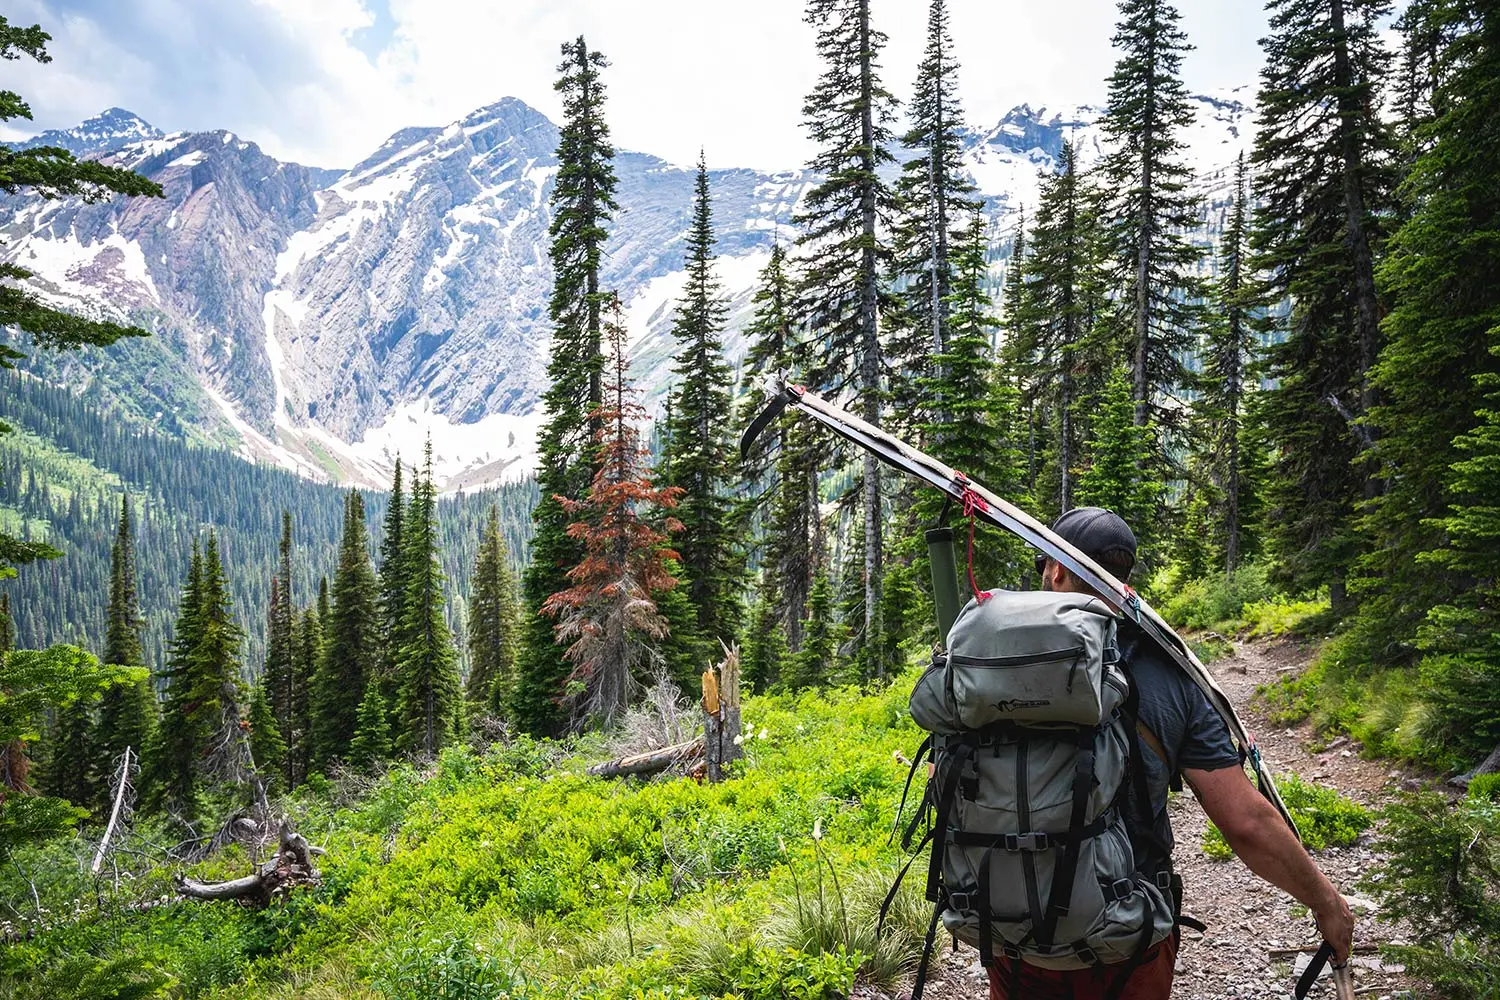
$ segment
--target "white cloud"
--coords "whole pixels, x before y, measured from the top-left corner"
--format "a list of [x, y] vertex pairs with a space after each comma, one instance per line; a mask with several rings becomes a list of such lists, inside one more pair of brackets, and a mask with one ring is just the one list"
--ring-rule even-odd
[[[113, 103], [135, 110], [165, 129], [229, 128], [282, 157], [326, 166], [351, 166], [401, 126], [445, 123], [504, 96], [517, 96], [556, 118], [560, 107], [552, 89], [561, 42], [581, 34], [608, 56], [609, 117], [617, 145], [689, 163], [704, 145], [711, 165], [779, 168], [801, 164], [810, 153], [801, 124], [801, 104], [818, 71], [800, 0], [760, 0], [751, 4], [706, 0], [141, 0], [15, 0], [9, 13], [14, 23], [41, 22], [55, 37], [49, 66], [13, 63], [15, 87], [32, 100], [39, 127], [67, 126]], [[1109, 46], [1116, 14], [1111, 0], [949, 0], [966, 104], [972, 122], [988, 126], [1018, 102], [1058, 104], [1100, 100], [1115, 57]], [[1253, 81], [1265, 15], [1245, 0], [1181, 0], [1185, 27], [1198, 47], [1184, 66], [1189, 85], [1199, 90]], [[882, 61], [885, 83], [900, 96], [909, 90], [924, 40], [927, 0], [873, 0], [877, 25], [891, 37]], [[376, 25], [383, 25], [382, 48], [372, 53], [367, 41]]]

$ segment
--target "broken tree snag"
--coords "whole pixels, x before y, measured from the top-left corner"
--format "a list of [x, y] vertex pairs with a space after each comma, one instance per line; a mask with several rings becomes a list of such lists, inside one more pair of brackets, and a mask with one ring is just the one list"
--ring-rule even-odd
[[741, 730], [739, 679], [739, 646], [726, 646], [721, 642], [725, 658], [702, 675], [702, 703], [705, 713], [705, 759], [707, 780], [713, 783], [723, 779], [723, 765], [742, 756], [741, 745], [734, 740]]
[[586, 771], [588, 775], [603, 777], [618, 777], [655, 774], [674, 766], [696, 759], [703, 754], [704, 742], [700, 737], [689, 741], [654, 750], [619, 758], [591, 766]]
[[289, 821], [281, 820], [277, 853], [248, 876], [219, 883], [206, 883], [178, 876], [176, 882], [179, 893], [188, 898], [207, 900], [230, 900], [251, 908], [263, 908], [277, 895], [303, 885], [317, 885], [321, 876], [313, 863], [313, 856], [324, 853], [293, 830]]

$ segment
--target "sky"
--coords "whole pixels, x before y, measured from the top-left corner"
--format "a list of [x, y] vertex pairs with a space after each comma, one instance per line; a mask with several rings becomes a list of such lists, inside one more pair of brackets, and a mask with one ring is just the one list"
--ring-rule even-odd
[[[553, 89], [561, 42], [582, 34], [609, 58], [607, 114], [617, 146], [691, 164], [703, 147], [709, 166], [783, 169], [802, 165], [813, 152], [801, 125], [801, 106], [818, 73], [811, 29], [803, 23], [800, 0], [63, 0], [8, 0], [5, 13], [13, 25], [39, 23], [52, 34], [50, 63], [0, 62], [0, 86], [20, 92], [31, 103], [35, 122], [14, 121], [0, 127], [0, 140], [74, 124], [110, 106], [127, 107], [165, 131], [228, 128], [280, 158], [325, 167], [351, 167], [402, 126], [446, 124], [505, 96], [518, 97], [557, 120], [561, 108]], [[963, 98], [970, 125], [988, 128], [1019, 103], [1057, 106], [1102, 101], [1115, 56], [1110, 44], [1115, 18], [1114, 0], [948, 0]], [[1198, 92], [1255, 83], [1265, 14], [1255, 0], [1177, 0], [1194, 50], [1184, 62], [1185, 82]], [[882, 80], [899, 98], [909, 94], [924, 41], [928, 0], [871, 0], [875, 25], [890, 37], [882, 58]]]

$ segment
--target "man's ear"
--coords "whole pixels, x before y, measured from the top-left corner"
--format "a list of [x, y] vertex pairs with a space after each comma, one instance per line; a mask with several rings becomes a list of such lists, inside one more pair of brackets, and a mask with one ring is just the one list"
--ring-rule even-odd
[[1049, 559], [1047, 563], [1048, 583], [1049, 589], [1058, 592], [1067, 590], [1069, 582], [1069, 572], [1059, 561]]

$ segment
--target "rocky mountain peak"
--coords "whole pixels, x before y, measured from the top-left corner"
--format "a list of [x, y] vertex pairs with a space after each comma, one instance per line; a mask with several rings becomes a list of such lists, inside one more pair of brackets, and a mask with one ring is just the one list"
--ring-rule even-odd
[[115, 151], [135, 142], [163, 137], [163, 132], [131, 111], [117, 107], [112, 107], [69, 129], [44, 131], [18, 145], [19, 148], [50, 146], [65, 148], [78, 157], [95, 156]]

